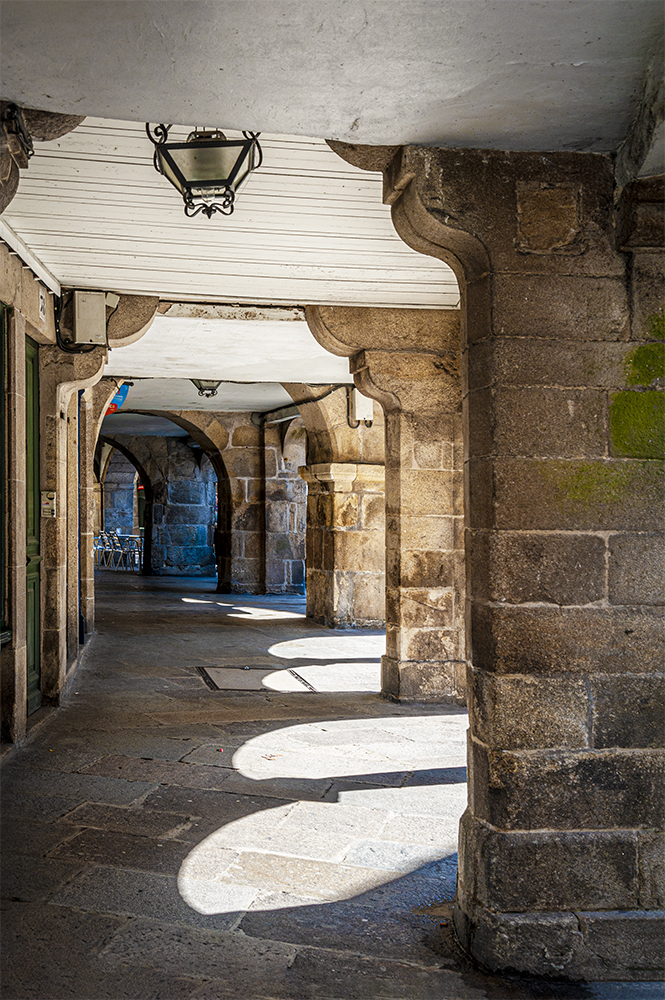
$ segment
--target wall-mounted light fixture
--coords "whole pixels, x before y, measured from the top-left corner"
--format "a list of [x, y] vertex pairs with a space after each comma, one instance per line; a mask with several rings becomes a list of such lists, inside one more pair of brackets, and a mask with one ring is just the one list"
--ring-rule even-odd
[[185, 213], [189, 218], [203, 212], [209, 219], [216, 211], [227, 216], [233, 213], [236, 192], [251, 172], [262, 164], [262, 151], [258, 140], [260, 133], [243, 131], [243, 139], [230, 140], [219, 130], [193, 130], [184, 142], [169, 142], [168, 138], [172, 125], [158, 124], [151, 129], [150, 123], [146, 123], [146, 133], [154, 145], [154, 165], [156, 170], [167, 178], [183, 197]]
[[217, 395], [218, 388], [221, 383], [221, 380], [190, 379], [197, 389], [200, 396], [211, 398]]

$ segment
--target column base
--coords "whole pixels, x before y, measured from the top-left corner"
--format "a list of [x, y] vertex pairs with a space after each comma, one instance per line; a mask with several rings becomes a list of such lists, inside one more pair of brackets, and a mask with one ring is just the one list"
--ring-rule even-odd
[[382, 695], [395, 701], [431, 702], [466, 706], [466, 662], [453, 660], [429, 661], [411, 661], [399, 660], [384, 654], [381, 664]]
[[661, 981], [664, 975], [662, 942], [665, 932], [665, 914], [662, 910], [496, 913], [472, 901], [458, 888], [453, 917], [455, 932], [462, 947], [477, 961], [492, 972], [516, 972], [579, 981]]

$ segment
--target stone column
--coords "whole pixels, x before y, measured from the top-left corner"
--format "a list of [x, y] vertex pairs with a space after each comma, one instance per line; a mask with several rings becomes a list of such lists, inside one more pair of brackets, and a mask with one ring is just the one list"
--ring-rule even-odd
[[96, 422], [93, 409], [93, 389], [89, 388], [82, 393], [79, 411], [80, 471], [79, 513], [80, 519], [80, 577], [81, 607], [87, 636], [93, 632], [95, 623], [94, 563], [94, 538], [95, 490], [94, 457], [96, 442]]
[[299, 471], [308, 486], [306, 575], [307, 583], [307, 615], [322, 624], [332, 627], [364, 626], [379, 627], [383, 624], [385, 603], [384, 588], [384, 467], [379, 465], [348, 463], [320, 463], [302, 467]]
[[655, 538], [663, 517], [663, 318], [655, 282], [662, 288], [662, 264], [649, 241], [662, 236], [662, 185], [652, 181], [647, 210], [635, 199], [647, 233], [617, 236], [611, 158], [588, 154], [537, 154], [404, 148], [387, 168], [385, 190], [399, 234], [413, 247], [447, 260], [456, 270], [461, 284], [466, 438], [466, 535], [472, 667], [469, 673], [469, 806], [462, 821], [455, 925], [462, 944], [488, 968], [585, 979], [652, 979], [662, 964], [662, 834], [662, 715], [662, 539]]
[[[41, 347], [40, 353], [41, 490], [56, 491], [56, 518], [42, 518], [41, 527], [42, 577], [42, 691], [45, 699], [57, 700], [66, 677], [69, 651], [74, 657], [78, 650], [78, 627], [74, 637], [73, 620], [78, 621], [78, 449], [72, 446], [72, 440], [76, 440], [77, 420], [77, 390], [92, 387], [101, 377], [107, 351], [99, 349], [83, 354], [65, 354], [56, 347]], [[68, 596], [69, 567], [73, 559], [76, 570], [75, 609]], [[77, 546], [72, 550], [71, 545], [74, 538]]]
[[265, 593], [288, 593], [303, 594], [305, 586], [306, 487], [297, 470], [305, 459], [306, 449], [306, 433], [301, 418], [294, 418], [287, 427], [283, 424], [264, 425], [265, 521]]
[[385, 484], [386, 506], [385, 609], [387, 652], [382, 662], [382, 692], [394, 700], [463, 701], [465, 684], [463, 509], [461, 434], [462, 428], [459, 359], [459, 314], [453, 310], [362, 309], [335, 307], [319, 307], [307, 309], [308, 323], [318, 341], [333, 353], [351, 356], [350, 365], [358, 389], [381, 403], [385, 416]]

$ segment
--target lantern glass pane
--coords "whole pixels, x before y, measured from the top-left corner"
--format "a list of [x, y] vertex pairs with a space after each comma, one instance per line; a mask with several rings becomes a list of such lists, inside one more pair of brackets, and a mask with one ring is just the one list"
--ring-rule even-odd
[[174, 172], [167, 156], [162, 156], [162, 151], [158, 149], [159, 160], [162, 172], [165, 176], [182, 195], [183, 193], [183, 187], [179, 179]]
[[188, 186], [196, 186], [200, 184], [208, 184], [217, 181], [223, 184], [231, 174], [237, 158], [243, 148], [239, 146], [216, 148], [197, 146], [193, 143], [184, 148], [169, 150], [174, 162], [185, 178]]

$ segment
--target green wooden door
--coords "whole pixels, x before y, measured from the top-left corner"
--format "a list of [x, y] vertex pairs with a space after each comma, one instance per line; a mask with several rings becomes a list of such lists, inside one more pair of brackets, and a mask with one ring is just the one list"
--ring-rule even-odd
[[38, 346], [26, 337], [26, 482], [27, 560], [26, 580], [27, 650], [27, 714], [31, 714], [41, 706], [40, 669], [40, 544], [39, 409]]

